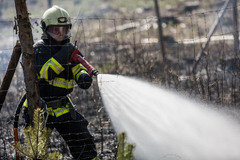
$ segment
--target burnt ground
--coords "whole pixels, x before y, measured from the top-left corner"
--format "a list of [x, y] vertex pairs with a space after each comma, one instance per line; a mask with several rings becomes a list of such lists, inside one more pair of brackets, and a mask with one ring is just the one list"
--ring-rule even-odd
[[[71, 94], [72, 100], [76, 105], [76, 109], [89, 121], [89, 128], [92, 133], [94, 137], [99, 159], [106, 160], [110, 160], [115, 159], [117, 150], [117, 136], [112, 126], [111, 121], [108, 116], [104, 108], [103, 107], [96, 82], [94, 80], [93, 86], [88, 90], [82, 90], [76, 87], [74, 92]], [[3, 107], [1, 112], [0, 131], [0, 159], [7, 160], [14, 159], [14, 153], [15, 155], [14, 149], [12, 145], [13, 141], [13, 115], [18, 102], [17, 101], [22, 96], [19, 92], [9, 92], [5, 103]], [[64, 141], [54, 129], [52, 134], [50, 147], [50, 151], [60, 151], [63, 155], [63, 159], [68, 159], [71, 157], [69, 153], [68, 149]], [[22, 135], [23, 127], [24, 125], [22, 115], [20, 115], [19, 125], [19, 129], [20, 141], [23, 141]]]
[[[220, 49], [218, 44], [214, 44], [209, 51], [209, 55], [204, 57], [198, 67], [198, 72], [195, 78], [190, 72], [192, 65], [193, 57], [188, 56], [192, 50], [191, 46], [185, 46], [184, 52], [178, 51], [176, 53], [174, 47], [168, 47], [168, 53], [172, 53], [167, 56], [167, 66], [164, 66], [160, 61], [156, 60], [156, 56], [158, 53], [159, 47], [154, 45], [140, 46], [135, 50], [136, 57], [142, 57], [140, 58], [134, 58], [131, 46], [123, 50], [118, 60], [118, 68], [116, 65], [112, 65], [105, 73], [110, 73], [134, 76], [147, 80], [151, 82], [181, 91], [183, 91], [206, 102], [210, 102], [215, 104], [219, 104], [220, 107], [224, 106], [235, 107], [239, 106], [240, 101], [239, 92], [239, 73], [240, 69], [238, 65], [234, 63], [236, 58], [231, 50], [229, 53], [227, 49], [231, 48], [231, 44], [229, 45], [225, 44], [225, 51], [223, 55], [231, 59], [226, 59], [222, 62]], [[117, 148], [117, 136], [111, 123], [111, 121], [103, 105], [96, 80], [94, 77], [94, 82], [91, 88], [87, 90], [81, 90], [76, 86], [71, 94], [72, 100], [76, 105], [76, 109], [89, 121], [89, 128], [94, 136], [98, 152], [99, 159], [106, 160], [112, 160], [116, 158]], [[14, 112], [19, 99], [23, 95], [24, 89], [21, 72], [18, 71], [6, 99], [0, 114], [1, 118], [0, 125], [0, 159], [14, 159], [13, 136], [12, 129]], [[64, 155], [64, 159], [68, 159], [70, 156], [66, 145], [57, 132], [53, 132], [51, 139], [50, 151], [59, 151]], [[20, 134], [21, 136], [23, 125], [22, 118], [20, 115]], [[115, 51], [109, 50], [109, 54]], [[100, 53], [99, 57], [104, 57]], [[181, 48], [180, 44], [177, 48]], [[113, 54], [112, 56], [117, 56]]]
[[[98, 61], [103, 64], [96, 65], [96, 68], [104, 68], [105, 65], [109, 65], [109, 69], [100, 73], [108, 73], [135, 76], [159, 85], [185, 92], [194, 97], [201, 99], [206, 102], [217, 104], [221, 107], [226, 106], [232, 107], [236, 109], [240, 102], [239, 91], [239, 76], [240, 70], [238, 60], [235, 56], [232, 47], [232, 43], [224, 43], [224, 49], [220, 43], [215, 43], [210, 45], [207, 55], [199, 63], [196, 77], [190, 72], [193, 65], [194, 56], [192, 51], [197, 49], [190, 45], [172, 45], [167, 46], [167, 62], [165, 67], [157, 57], [159, 53], [159, 46], [155, 44], [139, 45], [134, 49], [135, 45], [127, 45], [116, 53], [114, 48], [101, 47], [103, 51], [96, 52], [98, 55]], [[94, 82], [91, 88], [87, 90], [81, 90], [76, 86], [71, 94], [72, 101], [76, 104], [76, 108], [89, 122], [89, 128], [95, 138], [95, 142], [97, 147], [99, 159], [106, 160], [112, 160], [116, 158], [117, 148], [117, 136], [111, 123], [111, 121], [103, 105], [96, 80], [94, 77]], [[24, 88], [23, 78], [21, 70], [16, 72], [15, 77], [0, 114], [1, 118], [0, 125], [0, 159], [14, 159], [14, 149], [12, 145], [13, 141], [12, 124], [13, 126], [13, 117], [18, 101], [23, 94]], [[64, 156], [64, 160], [70, 156], [66, 145], [57, 132], [53, 132], [50, 150], [61, 152]], [[106, 62], [104, 55], [111, 57], [119, 56], [117, 64]], [[20, 115], [20, 134], [21, 136], [23, 124], [22, 118]]]

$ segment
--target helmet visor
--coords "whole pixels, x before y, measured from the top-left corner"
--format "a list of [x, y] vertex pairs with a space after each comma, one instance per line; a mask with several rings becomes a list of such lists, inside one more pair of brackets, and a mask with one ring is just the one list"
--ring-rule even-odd
[[47, 33], [54, 39], [59, 42], [63, 41], [64, 40], [69, 38], [70, 36], [70, 27], [68, 26], [49, 26], [47, 30]]

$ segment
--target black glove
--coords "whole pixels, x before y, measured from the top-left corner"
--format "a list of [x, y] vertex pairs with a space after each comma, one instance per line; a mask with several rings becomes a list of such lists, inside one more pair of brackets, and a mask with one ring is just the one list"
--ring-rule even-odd
[[92, 81], [92, 77], [91, 77], [87, 74], [83, 74], [79, 76], [78, 83], [79, 87], [83, 89], [88, 89], [91, 85]]

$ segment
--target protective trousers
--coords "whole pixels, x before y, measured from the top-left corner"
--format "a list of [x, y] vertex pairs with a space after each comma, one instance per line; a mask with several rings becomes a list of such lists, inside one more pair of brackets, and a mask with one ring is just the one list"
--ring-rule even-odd
[[54, 128], [58, 131], [63, 138], [67, 144], [73, 157], [74, 157], [74, 160], [91, 160], [97, 156], [96, 148], [94, 142], [93, 137], [87, 128], [88, 122], [82, 115], [75, 111], [76, 112], [76, 116], [72, 117], [70, 112], [68, 113], [58, 117], [53, 116], [49, 116], [47, 122], [46, 126], [53, 129]]

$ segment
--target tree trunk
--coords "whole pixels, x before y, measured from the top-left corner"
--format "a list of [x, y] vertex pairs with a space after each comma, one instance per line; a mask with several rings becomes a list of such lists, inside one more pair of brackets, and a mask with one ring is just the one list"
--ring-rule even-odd
[[159, 8], [158, 1], [159, 0], [154, 0], [155, 6], [155, 10], [158, 20], [158, 30], [159, 36], [158, 40], [160, 45], [162, 56], [164, 64], [165, 62], [166, 57], [165, 54], [165, 49], [163, 41], [163, 35], [162, 22]]
[[26, 0], [15, 0], [15, 5], [16, 9], [18, 26], [19, 30], [19, 37], [22, 49], [22, 57], [24, 76], [24, 80], [26, 87], [26, 92], [28, 103], [28, 111], [30, 118], [30, 123], [32, 123], [34, 110], [39, 106], [39, 97], [37, 85], [37, 80], [35, 71], [34, 66], [34, 56], [33, 43], [33, 39], [30, 20], [29, 19], [29, 14], [27, 9]]
[[48, 8], [51, 8], [52, 6], [52, 0], [48, 0]]
[[5, 74], [1, 85], [0, 92], [0, 112], [2, 107], [2, 106], [4, 102], [10, 85], [14, 74], [15, 72], [15, 70], [19, 61], [19, 59], [21, 55], [21, 46], [19, 42], [20, 41], [17, 41], [12, 53], [11, 58], [8, 65], [7, 70]]
[[239, 28], [238, 21], [238, 13], [237, 0], [233, 0], [232, 2], [233, 6], [233, 24], [234, 32], [233, 37], [234, 35], [234, 49], [236, 57], [238, 57], [239, 53], [239, 33], [238, 26]]

